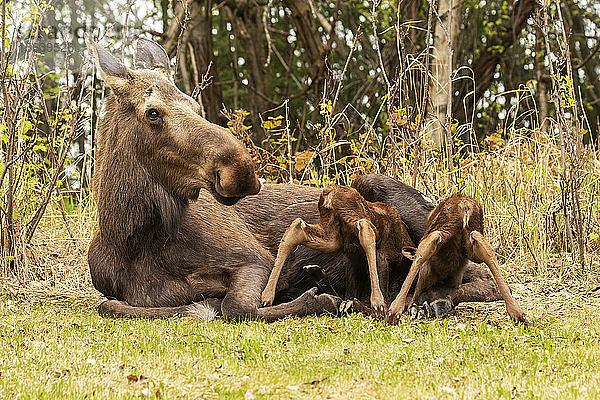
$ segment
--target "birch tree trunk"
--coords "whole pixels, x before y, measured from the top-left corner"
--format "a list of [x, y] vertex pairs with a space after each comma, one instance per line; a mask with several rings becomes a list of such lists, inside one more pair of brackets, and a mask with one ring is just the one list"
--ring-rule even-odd
[[[444, 140], [446, 117], [449, 99], [453, 97], [448, 94], [451, 87], [450, 75], [454, 67], [455, 57], [452, 58], [452, 65], [449, 65], [450, 42], [456, 44], [456, 38], [459, 33], [462, 5], [462, 0], [438, 0], [437, 13], [440, 18], [436, 22], [434, 30], [434, 46], [432, 54], [432, 68], [431, 72], [432, 76], [430, 89], [432, 105], [430, 116], [434, 121], [432, 128], [432, 138], [440, 148]], [[448, 25], [449, 9], [451, 2], [453, 7], [451, 19], [452, 25], [451, 30]], [[448, 32], [451, 32], [451, 42], [448, 37]]]

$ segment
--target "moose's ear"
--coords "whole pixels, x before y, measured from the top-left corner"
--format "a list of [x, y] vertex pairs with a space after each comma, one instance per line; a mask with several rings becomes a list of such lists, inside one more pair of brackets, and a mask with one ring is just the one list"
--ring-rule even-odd
[[142, 38], [138, 38], [136, 45], [136, 48], [134, 56], [134, 64], [136, 69], [158, 69], [165, 73], [171, 78], [170, 60], [164, 48], [158, 44], [150, 40]]
[[102, 78], [111, 88], [117, 92], [129, 85], [132, 78], [131, 71], [124, 65], [120, 62], [105, 49], [92, 40], [89, 35], [85, 34], [86, 47], [92, 56], [95, 64], [99, 71]]
[[413, 261], [415, 260], [416, 253], [417, 249], [414, 247], [408, 246], [402, 248], [402, 252], [403, 256]]

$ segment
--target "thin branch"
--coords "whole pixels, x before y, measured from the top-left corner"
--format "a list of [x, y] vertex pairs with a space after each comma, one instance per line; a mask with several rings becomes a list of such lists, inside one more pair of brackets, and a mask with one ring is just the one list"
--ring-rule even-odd
[[373, 3], [371, 13], [371, 20], [374, 37], [375, 46], [379, 61], [380, 66], [384, 80], [385, 80], [387, 89], [389, 89], [391, 85], [386, 72], [381, 53], [380, 48], [378, 35], [376, 23], [377, 16], [376, 9], [380, 4], [380, 0], [374, 0]]

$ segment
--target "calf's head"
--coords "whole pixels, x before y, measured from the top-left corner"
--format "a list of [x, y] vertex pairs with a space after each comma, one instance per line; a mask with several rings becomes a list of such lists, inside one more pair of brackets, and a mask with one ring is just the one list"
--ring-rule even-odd
[[135, 70], [129, 69], [98, 44], [86, 37], [87, 46], [103, 79], [113, 89], [113, 98], [106, 111], [118, 114], [113, 120], [117, 126], [108, 130], [114, 137], [104, 140], [103, 147], [118, 146], [126, 147], [130, 153], [154, 179], [173, 195], [186, 199], [195, 199], [202, 188], [209, 190], [216, 199], [224, 204], [233, 204], [241, 197], [258, 193], [261, 186], [256, 176], [253, 161], [243, 145], [226, 129], [207, 121], [199, 114], [201, 109], [198, 103], [178, 89], [174, 84], [168, 56], [161, 46], [149, 40], [138, 39], [134, 60]]
[[351, 210], [351, 212], [361, 211], [364, 210], [364, 199], [355, 188], [333, 184], [322, 190], [318, 205], [321, 217], [326, 218], [333, 213], [334, 214], [343, 214], [347, 210]]

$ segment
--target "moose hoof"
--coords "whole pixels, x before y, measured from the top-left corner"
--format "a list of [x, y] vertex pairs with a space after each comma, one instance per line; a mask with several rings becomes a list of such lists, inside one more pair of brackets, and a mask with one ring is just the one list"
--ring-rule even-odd
[[338, 312], [341, 314], [348, 314], [352, 312], [353, 310], [353, 300], [345, 300], [347, 301], [342, 301], [339, 307]]
[[413, 305], [410, 310], [410, 314], [411, 318], [416, 319], [420, 319], [431, 318], [434, 314], [434, 313], [431, 307], [427, 301], [425, 301], [421, 306]]
[[412, 319], [416, 319], [418, 316], [420, 308], [415, 304], [413, 304], [410, 309], [410, 313], [409, 311], [410, 316]]
[[311, 276], [315, 281], [319, 281], [325, 277], [325, 273], [323, 269], [323, 268], [318, 265], [305, 265], [304, 267], [303, 265], [303, 270]]
[[274, 296], [269, 294], [263, 293], [261, 300], [261, 303], [262, 307], [268, 307], [272, 306], [274, 300]]
[[438, 299], [431, 303], [431, 308], [433, 311], [433, 315], [437, 318], [442, 318], [446, 316], [454, 307], [453, 302], [449, 299]]
[[419, 319], [423, 319], [430, 318], [434, 316], [434, 313], [430, 305], [426, 300], [422, 305], [418, 306], [414, 306], [411, 310], [411, 316], [413, 316], [413, 318]]

